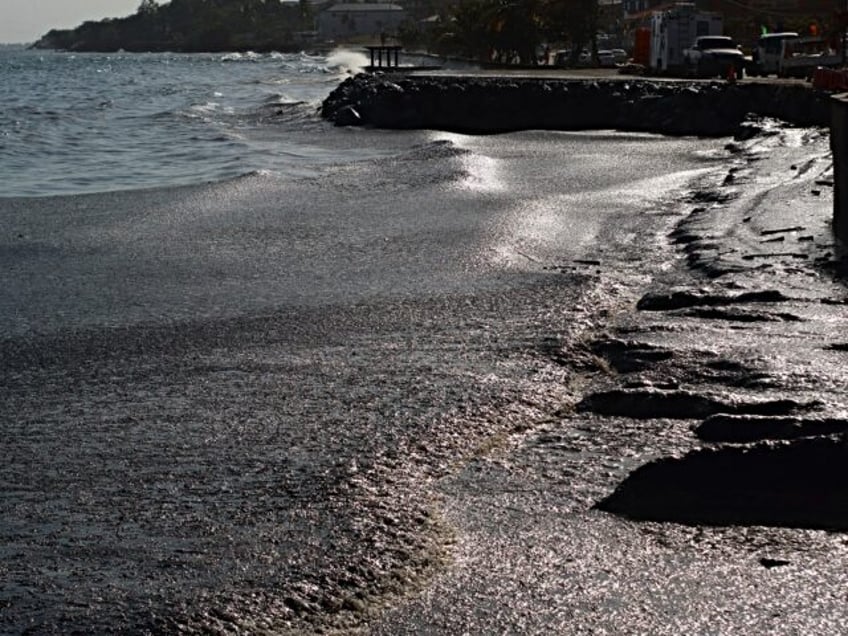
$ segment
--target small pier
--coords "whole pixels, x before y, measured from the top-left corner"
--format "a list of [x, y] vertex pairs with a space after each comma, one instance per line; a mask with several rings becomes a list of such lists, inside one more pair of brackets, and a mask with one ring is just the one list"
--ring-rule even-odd
[[399, 68], [399, 54], [402, 47], [399, 45], [376, 45], [364, 47], [370, 52], [370, 65], [369, 70], [375, 70]]
[[387, 45], [383, 44], [363, 47], [370, 53], [370, 65], [365, 67], [365, 71], [371, 73], [379, 72], [394, 73], [407, 73], [417, 71], [433, 71], [442, 69], [442, 65], [412, 65], [408, 64], [400, 66], [399, 59], [402, 46], [398, 45]]

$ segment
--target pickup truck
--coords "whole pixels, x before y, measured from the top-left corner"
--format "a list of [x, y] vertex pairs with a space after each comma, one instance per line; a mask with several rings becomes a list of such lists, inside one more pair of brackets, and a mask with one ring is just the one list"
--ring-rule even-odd
[[736, 76], [740, 78], [744, 75], [745, 59], [742, 52], [729, 36], [701, 36], [696, 39], [692, 46], [683, 52], [684, 65], [688, 74], [699, 77], [727, 76], [731, 65], [735, 70]]
[[768, 33], [760, 36], [753, 48], [751, 63], [747, 69], [749, 76], [757, 76], [780, 75], [782, 62], [787, 54], [786, 41], [799, 39], [798, 32], [778, 32], [776, 33]]
[[832, 48], [825, 38], [814, 37], [801, 37], [784, 40], [782, 55], [778, 65], [778, 75], [784, 77], [811, 78], [816, 67], [841, 67], [843, 63], [843, 55]]

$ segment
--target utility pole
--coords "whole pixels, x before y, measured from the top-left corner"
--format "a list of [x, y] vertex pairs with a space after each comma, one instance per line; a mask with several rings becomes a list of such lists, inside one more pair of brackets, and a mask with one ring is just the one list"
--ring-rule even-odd
[[846, 0], [846, 5], [844, 11], [837, 11], [837, 14], [842, 31], [842, 66], [846, 67], [846, 50], [848, 43], [848, 0]]

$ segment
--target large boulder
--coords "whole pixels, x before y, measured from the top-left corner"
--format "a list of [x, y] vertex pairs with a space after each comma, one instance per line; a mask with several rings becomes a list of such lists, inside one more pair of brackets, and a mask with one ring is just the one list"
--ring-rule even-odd
[[786, 443], [766, 443], [746, 448], [735, 447], [693, 451], [681, 458], [665, 458], [638, 468], [611, 494], [597, 504], [596, 508], [634, 519], [709, 525], [755, 525], [842, 530], [848, 530], [848, 449], [842, 439], [812, 438]]

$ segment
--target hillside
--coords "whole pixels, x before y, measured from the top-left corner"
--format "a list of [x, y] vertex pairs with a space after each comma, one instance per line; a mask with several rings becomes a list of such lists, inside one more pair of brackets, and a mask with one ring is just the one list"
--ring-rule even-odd
[[278, 0], [172, 0], [167, 4], [160, 5], [154, 0], [143, 0], [136, 13], [127, 17], [86, 22], [73, 29], [49, 31], [34, 44], [34, 48], [97, 52], [126, 51], [176, 51], [189, 52], [294, 50], [302, 47], [304, 40], [303, 33], [314, 27], [308, 2], [282, 2]]

